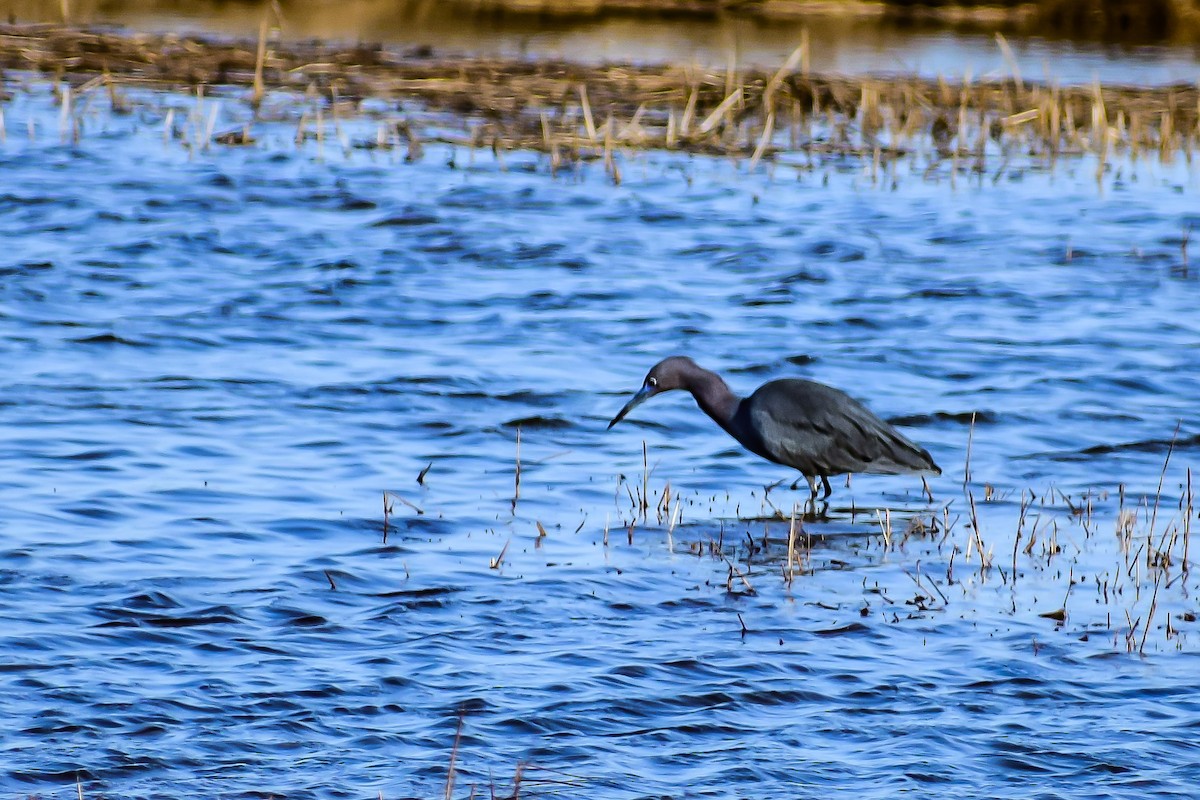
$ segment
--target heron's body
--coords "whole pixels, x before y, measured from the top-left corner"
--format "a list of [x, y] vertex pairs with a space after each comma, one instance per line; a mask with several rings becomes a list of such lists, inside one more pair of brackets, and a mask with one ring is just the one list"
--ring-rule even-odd
[[621, 420], [629, 410], [655, 394], [681, 388], [691, 393], [702, 410], [749, 451], [772, 462], [798, 469], [807, 480], [815, 496], [818, 479], [823, 486], [827, 498], [831, 492], [827, 477], [849, 473], [902, 474], [926, 472], [941, 473], [930, 454], [841, 390], [817, 382], [800, 379], [784, 379], [768, 382], [744, 399], [735, 395], [717, 374], [699, 367], [690, 358], [677, 356], [663, 360], [648, 373], [642, 389], [614, 419], [610, 426]]

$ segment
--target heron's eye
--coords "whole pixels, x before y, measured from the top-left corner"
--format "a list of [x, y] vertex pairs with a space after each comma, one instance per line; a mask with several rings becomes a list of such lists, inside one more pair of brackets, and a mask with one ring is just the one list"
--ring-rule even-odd
[[656, 377], [651, 377], [647, 379], [647, 384], [652, 387], [656, 387], [658, 385], [658, 381]]

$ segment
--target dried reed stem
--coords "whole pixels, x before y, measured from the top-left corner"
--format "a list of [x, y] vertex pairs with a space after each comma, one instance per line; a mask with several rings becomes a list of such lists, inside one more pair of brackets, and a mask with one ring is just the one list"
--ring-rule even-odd
[[881, 511], [876, 509], [876, 515], [884, 540], [885, 550], [890, 550], [892, 541], [892, 528], [890, 516], [890, 509], [884, 509]]
[[1157, 606], [1157, 597], [1163, 572], [1160, 569], [1156, 574], [1150, 607], [1146, 619], [1143, 629], [1142, 637], [1139, 646], [1139, 655], [1144, 654], [1145, 645]]
[[595, 143], [597, 138], [597, 133], [588, 96], [586, 85], [581, 84], [578, 89], [586, 130], [589, 141]]
[[518, 425], [516, 432], [515, 457], [514, 490], [513, 506], [515, 510], [516, 501], [520, 499], [521, 470], [520, 452], [521, 438], [521, 429]]
[[511, 542], [511, 538], [505, 542], [505, 543], [497, 557], [489, 560], [489, 569], [497, 570], [502, 566], [506, 552]]
[[256, 113], [259, 108], [265, 93], [263, 75], [266, 52], [266, 41], [269, 28], [268, 21], [268, 13], [265, 9], [260, 24], [256, 53], [252, 95], [250, 102], [251, 107]]
[[741, 87], [737, 87], [718, 105], [702, 123], [699, 128], [699, 134], [706, 134], [714, 128], [720, 122], [722, 118], [742, 97], [743, 92]]
[[1191, 468], [1187, 468], [1186, 483], [1186, 508], [1184, 516], [1184, 526], [1183, 559], [1182, 570], [1185, 574], [1190, 571], [1189, 562], [1189, 546], [1191, 521], [1194, 510], [1193, 502], [1194, 498], [1192, 487], [1192, 477]]
[[640, 509], [644, 521], [646, 520], [649, 506], [648, 481], [649, 477], [648, 460], [648, 450], [646, 441], [644, 439], [642, 443], [643, 455], [643, 474], [642, 493], [640, 505]]
[[59, 124], [60, 134], [60, 141], [65, 144], [68, 140], [68, 123], [70, 118], [71, 98], [71, 88], [69, 85], [62, 90]]
[[1170, 460], [1176, 443], [1182, 420], [1178, 421], [1169, 446], [1160, 475], [1158, 482], [1151, 520], [1149, 533], [1152, 536], [1156, 526], [1156, 521], [1163, 484]]
[[383, 493], [383, 540], [386, 545], [389, 529], [389, 517], [392, 509], [389, 500], [388, 493], [385, 489]]
[[673, 551], [674, 547], [673, 542], [673, 531], [681, 517], [681, 507], [680, 503], [681, 499], [677, 494], [673, 510], [670, 513], [668, 519], [667, 537], [668, 539], [668, 548]]
[[425, 512], [419, 507], [393, 491], [388, 490], [384, 492], [385, 498], [385, 505], [388, 498], [397, 500], [414, 511], [419, 515], [423, 515]]
[[456, 776], [456, 762], [460, 744], [465, 711], [460, 709], [458, 719], [456, 733], [448, 766], [448, 771], [444, 794], [444, 800], [452, 800], [455, 780]]
[[788, 541], [787, 564], [787, 571], [789, 582], [794, 573], [794, 556], [797, 528], [797, 516], [798, 504], [793, 503], [793, 507], [790, 520]]
[[1020, 73], [1018, 64], [1014, 54], [1005, 37], [1001, 33], [997, 32], [995, 36], [997, 43], [1008, 66], [1013, 76], [1014, 85], [1017, 91], [1018, 101], [1025, 95], [1025, 88]]
[[771, 140], [774, 126], [775, 115], [772, 110], [767, 116], [765, 125], [748, 167], [748, 172], [753, 172], [758, 164]]
[[807, 46], [807, 29], [802, 32], [802, 42], [794, 50], [771, 78], [764, 89], [762, 102], [764, 110], [769, 114], [774, 111], [774, 95], [784, 80], [806, 56]]
[[732, 592], [732, 578], [735, 574], [739, 578], [745, 587], [748, 593], [756, 595], [756, 591], [748, 580], [747, 576], [726, 557], [725, 560], [728, 565], [730, 572], [730, 577], [726, 587]]
[[976, 412], [972, 411], [968, 440], [965, 458], [963, 484], [965, 488], [971, 482], [971, 472], [970, 465], [973, 442], [973, 436], [976, 419]]

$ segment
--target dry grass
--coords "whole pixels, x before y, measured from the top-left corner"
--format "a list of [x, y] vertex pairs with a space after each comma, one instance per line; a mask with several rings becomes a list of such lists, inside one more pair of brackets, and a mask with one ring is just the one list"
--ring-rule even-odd
[[[426, 51], [400, 53], [369, 46], [342, 48], [319, 43], [283, 44], [264, 37], [242, 42], [212, 41], [194, 37], [131, 35], [43, 26], [0, 26], [0, 65], [7, 69], [37, 70], [61, 78], [64, 115], [72, 94], [100, 86], [120, 100], [119, 85], [201, 89], [207, 86], [246, 87], [246, 102], [258, 111], [270, 92], [306, 100], [275, 105], [263, 114], [300, 116], [300, 137], [315, 119], [319, 139], [330, 116], [336, 138], [346, 146], [340, 122], [358, 113], [365, 97], [419, 105], [420, 111], [379, 134], [388, 143], [406, 141], [411, 158], [420, 158], [421, 141], [452, 140], [443, 132], [423, 135], [416, 130], [422, 115], [447, 114], [466, 123], [469, 133], [452, 141], [502, 152], [513, 148], [546, 152], [554, 171], [601, 158], [613, 182], [621, 181], [615, 152], [636, 149], [664, 149], [748, 157], [753, 167], [784, 152], [857, 157], [872, 164], [872, 175], [897, 158], [924, 151], [980, 173], [1003, 173], [1011, 158], [1096, 155], [1100, 172], [1117, 156], [1190, 157], [1199, 130], [1200, 95], [1195, 84], [1153, 88], [1040, 84], [1013, 77], [988, 81], [906, 78], [849, 78], [811, 74], [805, 41], [785, 64], [772, 69], [707, 70], [687, 66], [581, 65], [564, 62], [441, 57]], [[251, 130], [244, 129], [230, 143], [252, 143]]]

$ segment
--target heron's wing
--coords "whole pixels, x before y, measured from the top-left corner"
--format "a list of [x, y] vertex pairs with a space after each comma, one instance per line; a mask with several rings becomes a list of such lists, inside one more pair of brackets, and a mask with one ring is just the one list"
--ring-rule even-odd
[[860, 403], [839, 390], [814, 382], [798, 380], [782, 380], [766, 384], [747, 400], [747, 422], [760, 437], [764, 455], [775, 461], [795, 467], [807, 475], [827, 475], [862, 472], [893, 474], [938, 469], [928, 452], [905, 437]]

